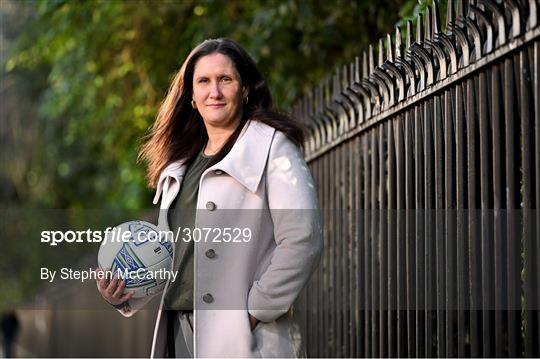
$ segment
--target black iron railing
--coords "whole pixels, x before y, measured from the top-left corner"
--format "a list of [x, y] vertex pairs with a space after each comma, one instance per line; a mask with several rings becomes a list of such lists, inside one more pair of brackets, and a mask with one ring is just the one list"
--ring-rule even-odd
[[540, 356], [539, 311], [540, 233], [540, 52], [539, 2], [535, 1], [450, 1], [443, 33], [437, 3], [418, 17], [415, 41], [409, 21], [403, 41], [400, 29], [379, 42], [376, 62], [374, 46], [324, 81], [293, 107], [293, 114], [308, 126], [310, 133], [305, 152], [316, 181], [324, 219], [325, 251], [321, 264], [296, 307], [302, 312], [309, 356], [410, 356]]

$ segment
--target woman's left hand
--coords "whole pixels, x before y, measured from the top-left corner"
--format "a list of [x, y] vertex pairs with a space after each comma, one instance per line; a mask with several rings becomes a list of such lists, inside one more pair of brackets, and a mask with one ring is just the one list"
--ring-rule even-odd
[[259, 322], [259, 320], [250, 314], [249, 315], [248, 313], [250, 322], [251, 330], [253, 331]]

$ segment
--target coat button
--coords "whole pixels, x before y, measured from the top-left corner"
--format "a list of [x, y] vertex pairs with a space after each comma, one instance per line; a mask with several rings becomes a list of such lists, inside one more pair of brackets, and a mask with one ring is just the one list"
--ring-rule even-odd
[[202, 298], [205, 303], [212, 303], [214, 299], [212, 295], [209, 293], [207, 293], [203, 295], [203, 298]]
[[215, 251], [212, 249], [210, 249], [205, 252], [206, 257], [210, 258], [210, 259], [215, 257]]
[[214, 173], [216, 175], [222, 175], [223, 173], [223, 171], [218, 169], [219, 170], [215, 170]]
[[210, 211], [214, 211], [216, 208], [216, 204], [214, 202], [210, 201], [206, 203], [206, 209]]

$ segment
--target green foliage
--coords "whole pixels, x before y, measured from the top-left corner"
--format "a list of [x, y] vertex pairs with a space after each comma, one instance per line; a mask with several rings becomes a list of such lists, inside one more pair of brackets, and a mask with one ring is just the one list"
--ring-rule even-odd
[[47, 69], [46, 76], [47, 82], [40, 99], [38, 130], [40, 145], [32, 157], [31, 175], [35, 187], [24, 200], [43, 206], [59, 208], [76, 207], [112, 207], [134, 209], [149, 206], [150, 191], [145, 188], [144, 165], [136, 163], [137, 148], [152, 122], [172, 76], [192, 48], [206, 38], [229, 37], [241, 43], [257, 61], [273, 92], [276, 104], [281, 109], [287, 109], [292, 102], [338, 65], [349, 61], [370, 43], [377, 39], [395, 23], [400, 4], [390, 0], [379, 2], [340, 0], [332, 2], [290, 0], [280, 1], [170, 1], [83, 1], [43, 0], [26, 2], [36, 12], [36, 20], [30, 24], [20, 38], [17, 48], [4, 67], [6, 71]]
[[[138, 146], [151, 125], [172, 78], [191, 49], [206, 38], [229, 37], [243, 45], [257, 62], [271, 89], [278, 109], [285, 110], [304, 93], [339, 66], [349, 62], [370, 44], [375, 42], [387, 32], [392, 32], [399, 15], [409, 19], [426, 7], [415, 0], [399, 1], [336, 0], [332, 1], [300, 0], [265, 1], [237, 0], [180, 1], [176, 0], [84, 0], [78, 1], [61, 0], [5, 1], [17, 8], [18, 15], [8, 14], [2, 30], [19, 34], [7, 60], [2, 60], [2, 170], [0, 174], [1, 196], [8, 209], [1, 214], [0, 234], [8, 239], [3, 245], [2, 270], [8, 280], [2, 281], [0, 291], [5, 295], [0, 307], [18, 302], [37, 289], [36, 266], [59, 265], [89, 251], [84, 245], [53, 252], [37, 241], [40, 229], [86, 229], [94, 219], [94, 229], [121, 222], [104, 209], [125, 211], [149, 208], [152, 192], [146, 188], [144, 164], [136, 164]], [[20, 210], [16, 207], [59, 208], [70, 210], [61, 214]], [[67, 215], [70, 211], [89, 208], [100, 209], [92, 215]], [[125, 215], [124, 219], [141, 217]]]

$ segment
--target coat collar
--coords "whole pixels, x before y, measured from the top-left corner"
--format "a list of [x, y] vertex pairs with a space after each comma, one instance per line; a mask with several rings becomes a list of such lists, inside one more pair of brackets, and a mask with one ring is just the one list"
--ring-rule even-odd
[[[251, 192], [256, 192], [264, 171], [268, 154], [275, 129], [261, 122], [251, 120], [246, 122], [237, 140], [227, 155], [219, 162], [207, 169], [200, 178], [205, 176], [208, 172], [220, 169], [233, 177]], [[180, 182], [185, 173], [186, 167], [183, 160], [170, 163], [160, 175], [153, 203], [157, 204], [162, 193], [167, 191], [172, 180]]]

